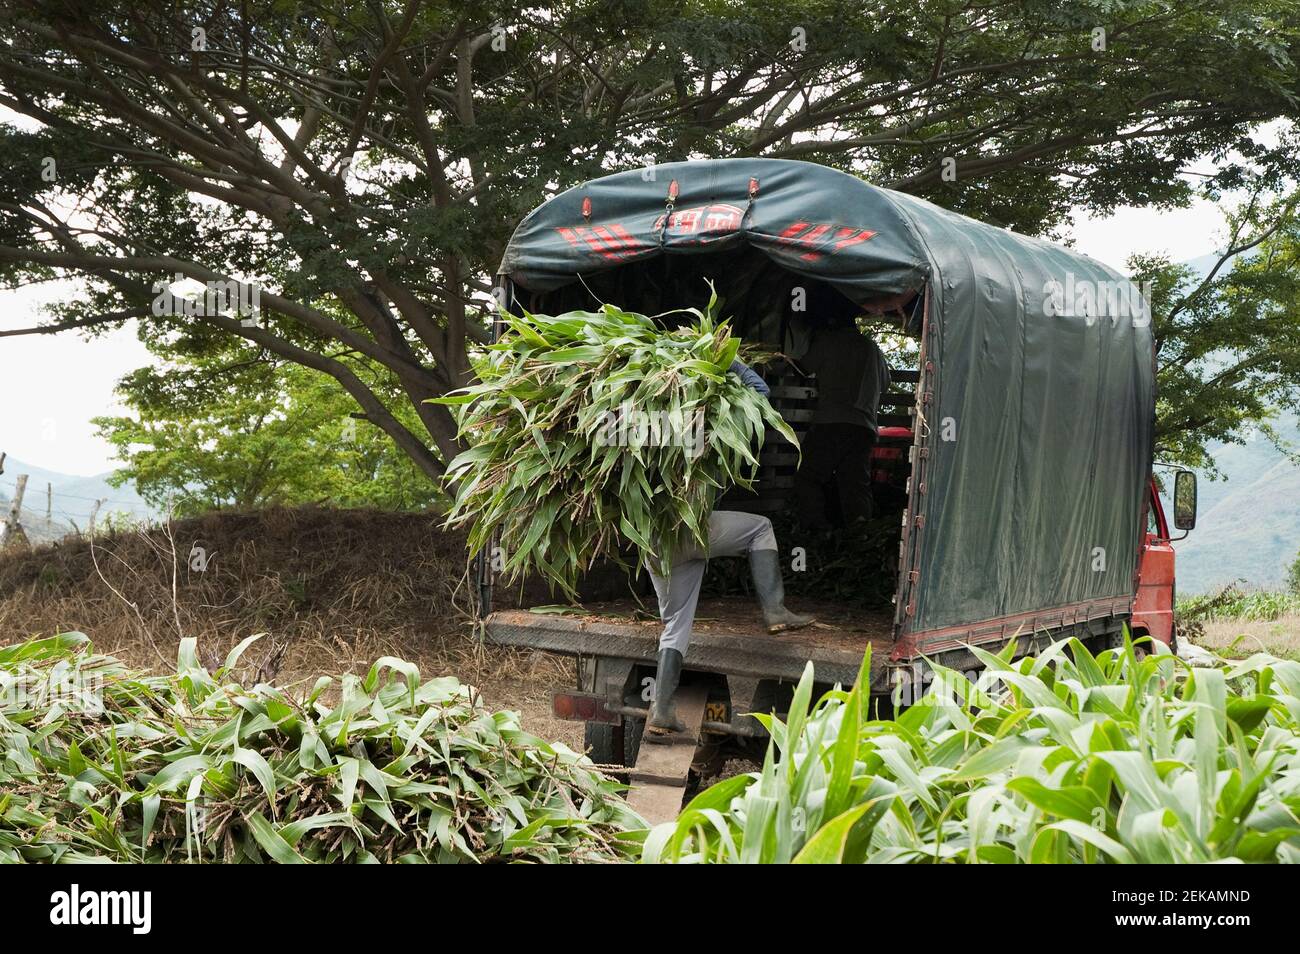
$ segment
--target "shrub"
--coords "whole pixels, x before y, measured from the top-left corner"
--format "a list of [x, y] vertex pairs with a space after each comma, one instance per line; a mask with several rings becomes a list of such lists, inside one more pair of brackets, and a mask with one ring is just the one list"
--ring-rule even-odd
[[1259, 589], [1242, 589], [1235, 583], [1224, 587], [1217, 593], [1180, 600], [1176, 608], [1176, 614], [1181, 633], [1198, 622], [1214, 620], [1273, 621], [1287, 614], [1300, 612], [1300, 593]]

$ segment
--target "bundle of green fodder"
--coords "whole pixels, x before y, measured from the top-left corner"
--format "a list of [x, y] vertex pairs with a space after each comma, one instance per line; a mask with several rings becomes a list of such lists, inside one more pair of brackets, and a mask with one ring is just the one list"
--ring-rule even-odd
[[215, 674], [198, 664], [193, 640], [182, 641], [176, 673], [157, 677], [132, 673], [111, 657], [95, 654], [83, 634], [71, 633], [0, 648], [0, 862], [338, 862], [611, 861], [623, 859], [639, 840], [645, 827], [617, 795], [617, 787], [577, 754], [522, 732], [516, 714], [485, 711], [468, 688], [449, 676], [422, 682], [412, 664], [381, 657], [364, 677], [322, 678], [303, 699], [266, 684], [243, 688], [231, 672], [254, 636], [237, 647]]
[[503, 315], [510, 332], [473, 363], [479, 382], [439, 401], [457, 407], [460, 435], [471, 447], [451, 462], [447, 475], [456, 495], [448, 524], [471, 524], [469, 543], [476, 553], [496, 538], [504, 558], [498, 566], [507, 582], [534, 571], [573, 598], [579, 574], [602, 557], [625, 563], [621, 554], [628, 549], [666, 574], [674, 548], [690, 542], [707, 547], [707, 518], [720, 492], [728, 486], [752, 487], [757, 467], [757, 452], [769, 427], [797, 445], [796, 436], [767, 401], [728, 371], [741, 348], [728, 323], [718, 321], [715, 296], [703, 312], [691, 308], [673, 314], [694, 316], [689, 324], [667, 331], [651, 318], [606, 304], [597, 312], [574, 311], [559, 315]]

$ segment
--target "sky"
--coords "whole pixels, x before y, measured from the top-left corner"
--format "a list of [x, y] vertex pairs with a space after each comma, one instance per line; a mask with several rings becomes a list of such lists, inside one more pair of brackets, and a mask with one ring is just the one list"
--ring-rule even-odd
[[[0, 338], [0, 449], [29, 464], [74, 475], [91, 476], [116, 468], [110, 444], [94, 435], [93, 417], [124, 412], [113, 392], [118, 379], [151, 359], [137, 338], [134, 322], [110, 334], [87, 341], [75, 333]], [[1187, 209], [1167, 211], [1127, 207], [1106, 218], [1077, 215], [1072, 230], [1076, 249], [1122, 271], [1130, 253], [1163, 251], [1176, 261], [1192, 259], [1217, 249], [1225, 222], [1219, 207], [1201, 200]], [[40, 307], [57, 301], [76, 287], [68, 283], [56, 283], [12, 291], [0, 290], [0, 329], [28, 327], [41, 320]]]

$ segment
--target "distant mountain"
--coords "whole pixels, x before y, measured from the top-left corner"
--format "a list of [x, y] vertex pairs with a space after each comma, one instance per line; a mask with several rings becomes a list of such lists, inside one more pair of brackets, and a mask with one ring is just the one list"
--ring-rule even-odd
[[112, 486], [106, 481], [112, 472], [86, 477], [65, 474], [39, 467], [8, 456], [4, 463], [4, 473], [0, 475], [0, 515], [7, 513], [20, 474], [28, 474], [21, 521], [32, 543], [47, 542], [65, 535], [75, 527], [85, 530], [96, 500], [102, 501], [99, 511], [99, 520], [115, 512], [143, 518], [156, 517], [157, 513], [128, 485], [118, 488]]
[[[1219, 261], [1220, 253], [1209, 253], [1186, 261], [1182, 264], [1190, 266], [1197, 275], [1201, 276], [1202, 280]], [[1236, 260], [1235, 255], [1224, 264], [1217, 277], [1221, 277], [1226, 274]]]
[[[1216, 481], [1199, 479], [1198, 526], [1177, 546], [1177, 587], [1182, 594], [1206, 592], [1241, 578], [1256, 586], [1275, 587], [1283, 584], [1287, 568], [1300, 550], [1300, 469], [1262, 436], [1256, 435], [1245, 444], [1221, 446], [1214, 450], [1215, 460], [1227, 479]], [[1300, 451], [1300, 418], [1294, 415], [1276, 426], [1285, 443]]]

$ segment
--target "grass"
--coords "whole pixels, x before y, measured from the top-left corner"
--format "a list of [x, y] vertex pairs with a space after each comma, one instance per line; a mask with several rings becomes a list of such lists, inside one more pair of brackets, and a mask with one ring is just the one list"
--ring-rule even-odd
[[1224, 588], [1214, 594], [1188, 598], [1178, 601], [1177, 611], [1181, 619], [1188, 621], [1273, 621], [1285, 616], [1300, 614], [1300, 593], [1288, 591], [1256, 589], [1242, 589], [1234, 584]]
[[[773, 739], [761, 770], [728, 778], [698, 794], [675, 822], [646, 833], [610, 783], [568, 749], [525, 732], [512, 712], [493, 712], [453, 677], [428, 680], [402, 659], [379, 659], [366, 671], [293, 692], [237, 678], [249, 639], [212, 672], [201, 664], [192, 639], [182, 643], [174, 673], [141, 675], [94, 651], [79, 633], [0, 647], [0, 861], [383, 862], [592, 861], [811, 863], [1185, 863], [1223, 860], [1300, 862], [1300, 663], [1264, 654], [1194, 670], [1162, 650], [1140, 657], [1129, 644], [1094, 655], [1073, 639], [1020, 661], [976, 650], [987, 672], [977, 683], [940, 667], [923, 699], [893, 719], [871, 719], [864, 696], [869, 654], [854, 688], [812, 699], [813, 668], [804, 672], [785, 720], [763, 715]], [[68, 693], [15, 697], [14, 688], [93, 685], [102, 706], [72, 705]]]
[[1195, 640], [1197, 644], [1235, 659], [1254, 652], [1267, 652], [1283, 658], [1300, 660], [1300, 613], [1288, 613], [1271, 620], [1238, 621], [1234, 620], [1215, 620], [1206, 622]]
[[[454, 613], [451, 596], [464, 568], [463, 539], [440, 534], [435, 518], [407, 515], [389, 524], [385, 515], [328, 511], [301, 511], [252, 515], [228, 514], [176, 525], [177, 547], [183, 550], [200, 537], [220, 555], [206, 573], [185, 573], [184, 564], [174, 599], [171, 590], [171, 545], [163, 535], [118, 534], [98, 541], [98, 573], [85, 543], [0, 558], [0, 617], [12, 634], [21, 622], [20, 635], [61, 620], [109, 629], [112, 642], [128, 657], [130, 670], [153, 665], [165, 680], [174, 671], [176, 615], [185, 629], [201, 632], [198, 668], [214, 674], [224, 665], [224, 654], [248, 634], [269, 626], [283, 627], [292, 634], [278, 676], [265, 639], [248, 646], [237, 662], [242, 677], [221, 676], [220, 683], [243, 685], [243, 697], [256, 693], [258, 681], [276, 685], [281, 693], [302, 701], [313, 692], [315, 673], [352, 671], [360, 685], [369, 677], [369, 660], [388, 654], [415, 661], [423, 674], [484, 672], [473, 681], [508, 670], [513, 684], [484, 690], [497, 706], [506, 698], [514, 709], [519, 697], [503, 694], [525, 684], [538, 694], [538, 713], [550, 709], [542, 687], [570, 681], [573, 675], [558, 673], [549, 657], [516, 655], [477, 646], [458, 632], [440, 642], [427, 632], [410, 628], [419, 619], [434, 620]], [[1030, 805], [1010, 782], [1024, 774], [1050, 787], [1063, 785], [1054, 775], [1075, 753], [1070, 732], [1059, 741], [1051, 724], [1089, 723], [1089, 747], [1098, 731], [1090, 723], [1107, 721], [1104, 701], [1118, 695], [1121, 715], [1108, 717], [1124, 740], [1140, 739], [1140, 732], [1164, 732], [1154, 720], [1142, 728], [1142, 705], [1165, 714], [1169, 755], [1151, 762], [1161, 784], [1188, 786], [1186, 766], [1197, 760], [1182, 753], [1195, 733], [1197, 675], [1166, 657], [1153, 664], [1156, 677], [1146, 679], [1115, 656], [1102, 655], [1093, 661], [1116, 682], [1089, 687], [1067, 647], [1042, 663], [1017, 661], [1035, 677], [1024, 686], [1046, 685], [1057, 701], [1045, 707], [1024, 687], [1019, 702], [1011, 687], [983, 687], [996, 706], [961, 713], [962, 706], [931, 700], [930, 713], [883, 722], [861, 718], [855, 771], [848, 775], [850, 797], [858, 800], [864, 784], [894, 785], [898, 790], [872, 844], [898, 850], [879, 855], [876, 860], [971, 861], [961, 839], [993, 839], [975, 846], [975, 861], [1034, 859], [1033, 841], [1023, 848], [1016, 827], [1023, 824], [1044, 840], [1039, 851], [1048, 854], [1046, 826], [1069, 819], [1044, 813], [1036, 819], [1027, 814]], [[1292, 670], [1263, 654], [1223, 668], [1225, 739], [1241, 731], [1253, 762], [1266, 763], [1261, 741], [1266, 728], [1279, 741], [1274, 751], [1297, 771], [1293, 747], [1282, 709], [1296, 710], [1284, 677]], [[1273, 656], [1289, 655], [1300, 629], [1300, 615], [1285, 612], [1270, 620], [1238, 620], [1227, 617], [1236, 598], [1228, 598], [1214, 612], [1197, 641], [1207, 646], [1230, 646], [1234, 657], [1265, 650]], [[762, 772], [725, 781], [736, 788], [706, 790], [683, 817], [696, 840], [714, 810], [727, 826], [755, 826], [749, 803], [762, 812]], [[791, 828], [786, 847], [802, 853], [813, 835], [834, 819], [817, 802], [825, 779], [804, 778], [798, 800], [781, 810], [780, 787], [787, 767], [780, 744], [773, 750], [768, 787]], [[1005, 737], [1034, 743], [1024, 761], [966, 782], [944, 773], [955, 737], [975, 748], [990, 749]], [[1275, 765], [1266, 774], [1250, 817], [1252, 837], [1239, 836], [1237, 845], [1253, 851], [1271, 818], [1295, 815], [1295, 796]], [[1139, 802], [1112, 785], [1101, 831], [1132, 854], [1136, 851], [1129, 819]], [[916, 773], [944, 813], [931, 820], [894, 768], [875, 750], [878, 745], [900, 749], [893, 763], [906, 768], [910, 757]], [[839, 739], [830, 701], [816, 705], [804, 694], [804, 725]], [[646, 858], [692, 861], [693, 841], [671, 846], [661, 831]], [[983, 790], [1002, 826], [988, 836], [978, 813], [972, 818], [971, 798]], [[577, 724], [541, 721], [533, 715], [526, 724], [533, 734], [554, 739]], [[463, 685], [468, 706], [516, 731], [518, 719], [489, 709]], [[1221, 774], [1236, 770], [1246, 785], [1240, 757], [1222, 742], [1216, 756]], [[1242, 730], [1243, 708], [1268, 700], [1269, 711], [1259, 725]], [[343, 678], [336, 678], [315, 703], [335, 709], [342, 699]], [[223, 758], [212, 768], [218, 777], [228, 772], [250, 787], [257, 781]], [[800, 752], [812, 751], [808, 727], [794, 733]], [[1274, 860], [1293, 849], [1290, 834], [1274, 848]], [[773, 857], [758, 838], [749, 844], [760, 860]], [[183, 816], [159, 811], [164, 825], [183, 824]], [[185, 793], [179, 790], [162, 800], [169, 813]], [[910, 834], [898, 805], [917, 813]], [[282, 579], [305, 580], [305, 585], [286, 594]], [[566, 860], [572, 854], [561, 844], [547, 860]], [[80, 852], [96, 850], [81, 842], [58, 850]], [[1077, 841], [1066, 857], [1083, 861], [1082, 847]], [[141, 616], [151, 631], [148, 644], [140, 641]], [[1038, 745], [1055, 749], [1039, 765]], [[296, 688], [286, 683], [307, 673], [313, 675]], [[161, 665], [156, 654], [165, 648], [173, 659]], [[1090, 756], [1102, 762], [1115, 757], [1099, 750]], [[1169, 841], [1184, 850], [1184, 835], [1178, 834]], [[538, 741], [536, 751], [564, 748]], [[0, 816], [16, 811], [11, 797]], [[1075, 683], [1089, 692], [1081, 702]], [[545, 603], [540, 590], [529, 599]], [[266, 815], [273, 827], [285, 821]], [[1259, 598], [1239, 605], [1265, 605]], [[482, 852], [481, 858], [510, 857]], [[1112, 860], [1103, 851], [1093, 859]], [[725, 852], [709, 860], [729, 860]], [[1214, 849], [1223, 854], [1227, 841]], [[1064, 716], [1050, 711], [1063, 706]]]
[[[0, 631], [9, 639], [73, 629], [93, 633], [98, 647], [135, 666], [171, 667], [179, 637], [195, 636], [213, 669], [228, 649], [251, 633], [272, 632], [277, 649], [284, 648], [283, 667], [325, 671], [391, 651], [394, 635], [444, 619], [463, 618], [473, 589], [460, 583], [466, 574], [465, 535], [440, 530], [438, 515], [306, 507], [217, 512], [157, 527], [120, 530], [46, 547], [0, 553]], [[200, 547], [210, 557], [204, 570], [192, 568], [191, 556]]]
[[[521, 711], [529, 730], [577, 748], [582, 745], [582, 725], [552, 718], [549, 691], [575, 679], [570, 658], [489, 645], [474, 637], [464, 535], [443, 530], [438, 514], [394, 514], [371, 510], [302, 507], [220, 512], [174, 522], [170, 527], [127, 529], [96, 535], [93, 547], [84, 539], [0, 554], [0, 644], [71, 629], [92, 634], [97, 648], [136, 670], [173, 671], [179, 638], [197, 636], [201, 660], [211, 671], [248, 634], [269, 633], [243, 655], [240, 666], [281, 687], [310, 686], [320, 673], [364, 675], [373, 659], [388, 655], [407, 659], [429, 674], [453, 673], [479, 690], [492, 705]], [[498, 589], [497, 606], [545, 601], [546, 588], [538, 583], [525, 591]], [[189, 569], [186, 558], [196, 544], [216, 554], [204, 573]]]
[[1213, 594], [1179, 600], [1176, 610], [1179, 633], [1197, 644], [1236, 659], [1253, 652], [1268, 652], [1283, 658], [1300, 660], [1300, 594], [1290, 591], [1242, 589], [1233, 584]]
[[1199, 863], [1213, 860], [1300, 863], [1300, 663], [1263, 654], [1219, 667], [1191, 669], [1162, 648], [1141, 658], [1130, 644], [1094, 655], [1074, 639], [1019, 661], [975, 650], [987, 670], [979, 685], [942, 668], [926, 696], [893, 720], [872, 720], [865, 711], [866, 663], [853, 691], [830, 691], [811, 707], [811, 666], [798, 687], [786, 723], [767, 718], [773, 738], [762, 770], [720, 782], [694, 798], [675, 823], [655, 827], [646, 841], [644, 861], [687, 863]]

